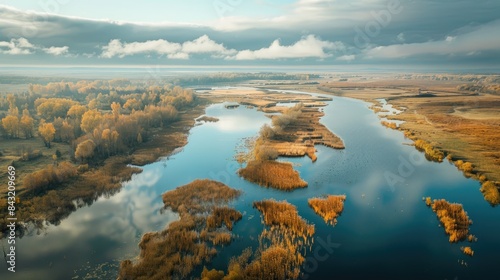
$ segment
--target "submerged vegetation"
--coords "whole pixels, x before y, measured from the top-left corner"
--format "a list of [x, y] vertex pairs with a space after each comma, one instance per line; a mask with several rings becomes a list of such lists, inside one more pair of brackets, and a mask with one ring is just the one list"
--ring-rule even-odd
[[346, 196], [344, 195], [329, 195], [325, 198], [312, 198], [307, 201], [309, 205], [315, 212], [317, 214], [322, 217], [327, 224], [333, 225], [337, 225], [337, 217], [342, 213]]
[[231, 231], [233, 223], [241, 219], [242, 215], [237, 211], [224, 205], [239, 196], [240, 192], [229, 187], [219, 182], [207, 180], [196, 180], [188, 184], [168, 192], [163, 195], [164, 206], [171, 209], [179, 214], [180, 220], [172, 222], [163, 232], [148, 233], [143, 236], [139, 245], [141, 250], [139, 260], [135, 263], [127, 259], [121, 263], [118, 279], [184, 279], [192, 273], [193, 269], [210, 260], [217, 252], [216, 246], [230, 243], [232, 239]]
[[450, 203], [443, 199], [439, 200], [434, 200], [431, 205], [432, 210], [436, 213], [437, 216], [444, 228], [447, 235], [449, 235], [449, 242], [453, 243], [455, 242], [462, 241], [469, 237], [469, 227], [472, 223], [467, 214], [464, 210], [461, 204], [454, 203]]

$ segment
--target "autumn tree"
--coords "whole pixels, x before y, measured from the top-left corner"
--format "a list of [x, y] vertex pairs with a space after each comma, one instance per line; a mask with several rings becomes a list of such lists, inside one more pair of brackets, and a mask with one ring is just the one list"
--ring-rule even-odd
[[116, 153], [117, 149], [117, 144], [119, 137], [118, 131], [109, 129], [104, 129], [101, 136], [103, 147], [104, 145], [104, 150], [106, 151], [108, 156], [112, 154], [112, 153]]
[[65, 117], [68, 111], [72, 106], [78, 103], [70, 99], [56, 98], [40, 98], [35, 101], [35, 105], [38, 115], [45, 119], [50, 120], [54, 119], [58, 117]]
[[33, 137], [34, 131], [34, 119], [31, 117], [29, 112], [28, 109], [24, 109], [23, 112], [23, 116], [21, 117], [20, 124], [20, 128], [22, 131], [26, 139], [31, 138]]
[[95, 110], [90, 110], [84, 113], [82, 117], [81, 124], [81, 129], [86, 133], [93, 133], [94, 129], [97, 128], [103, 119], [103, 118], [102, 114], [98, 111], [94, 109]]
[[63, 121], [62, 125], [60, 128], [59, 134], [61, 139], [61, 141], [69, 143], [70, 141], [75, 139], [74, 127], [67, 121]]
[[140, 110], [142, 106], [142, 103], [139, 101], [133, 98], [129, 99], [128, 99], [123, 106], [123, 108], [129, 110], [129, 111], [136, 110]]
[[17, 138], [19, 133], [20, 126], [18, 117], [11, 115], [9, 115], [2, 119], [2, 125], [5, 130], [7, 134], [10, 138]]
[[40, 136], [44, 142], [46, 147], [50, 148], [51, 146], [51, 141], [53, 141], [55, 134], [56, 131], [53, 124], [52, 123], [48, 123], [42, 122], [39, 127], [38, 131]]
[[119, 103], [115, 102], [114, 101], [111, 105], [111, 107], [113, 115], [115, 121], [117, 121], [120, 115], [121, 107], [121, 105]]
[[75, 152], [75, 158], [76, 158], [81, 161], [91, 158], [94, 154], [94, 150], [96, 146], [94, 142], [95, 141], [93, 141], [89, 139], [84, 141], [79, 144], [78, 145]]
[[72, 105], [67, 112], [67, 116], [72, 119], [76, 119], [81, 120], [81, 119], [83, 115], [87, 110], [85, 106], [81, 105]]

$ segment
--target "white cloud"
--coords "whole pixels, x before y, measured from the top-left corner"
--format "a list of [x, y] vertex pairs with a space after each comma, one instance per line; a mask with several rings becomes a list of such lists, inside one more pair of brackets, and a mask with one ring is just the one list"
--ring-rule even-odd
[[187, 41], [181, 44], [171, 42], [161, 39], [142, 42], [123, 43], [117, 39], [111, 40], [108, 45], [103, 47], [103, 51], [100, 57], [109, 58], [117, 56], [121, 58], [129, 55], [153, 53], [164, 55], [171, 59], [188, 59], [190, 54], [197, 54], [206, 53], [216, 55], [216, 56], [233, 54], [237, 51], [232, 49], [230, 50], [226, 49], [223, 44], [219, 44], [211, 39], [206, 35], [204, 35], [192, 41]]
[[109, 41], [108, 45], [103, 47], [103, 51], [101, 56], [105, 58], [111, 58], [115, 56], [122, 57], [120, 58], [130, 55], [145, 53], [171, 54], [178, 52], [181, 48], [181, 45], [177, 43], [172, 43], [162, 39], [157, 40], [153, 40], [142, 42], [123, 43], [117, 39]]
[[355, 59], [357, 57], [354, 55], [345, 55], [338, 57], [337, 60], [342, 61], [351, 61]]
[[10, 42], [4, 41], [0, 41], [0, 53], [15, 55], [23, 55], [32, 54], [34, 49], [35, 49], [35, 46], [30, 43], [27, 39], [20, 37], [22, 38], [15, 39], [11, 39]]
[[68, 53], [69, 48], [68, 46], [60, 47], [55, 47], [53, 46], [49, 48], [44, 48], [43, 51], [48, 54], [54, 55], [55, 56], [64, 55]]
[[230, 54], [236, 52], [235, 50], [229, 50], [225, 48], [223, 44], [220, 44], [210, 39], [207, 35], [204, 35], [192, 41], [184, 42], [182, 46], [182, 52], [189, 54], [190, 53], [209, 53]]
[[332, 56], [325, 51], [332, 50], [336, 50], [344, 48], [343, 44], [339, 42], [322, 41], [313, 35], [306, 36], [292, 45], [287, 46], [281, 45], [280, 40], [276, 40], [268, 47], [257, 50], [244, 50], [240, 51], [235, 55], [227, 58], [229, 59], [242, 60], [276, 59], [295, 58], [324, 58]]
[[48, 48], [44, 48], [43, 46], [37, 46], [31, 43], [25, 38], [21, 37], [22, 38], [13, 38], [9, 41], [0, 41], [0, 53], [14, 55], [26, 55], [33, 54], [37, 50], [41, 50], [46, 53], [57, 56], [58, 55], [63, 55], [68, 53], [69, 47], [67, 46], [62, 47], [58, 47], [52, 46]]
[[367, 58], [401, 58], [427, 54], [442, 55], [460, 54], [464, 55], [480, 53], [482, 51], [496, 51], [500, 50], [500, 36], [496, 36], [500, 27], [500, 19], [499, 20], [483, 25], [474, 30], [467, 33], [455, 36], [446, 36], [443, 40], [420, 43], [404, 44], [398, 44], [386, 46], [381, 46], [365, 50], [365, 54]]

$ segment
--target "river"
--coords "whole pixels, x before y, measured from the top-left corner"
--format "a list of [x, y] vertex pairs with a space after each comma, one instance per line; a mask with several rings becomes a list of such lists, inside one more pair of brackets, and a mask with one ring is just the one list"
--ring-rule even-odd
[[[279, 158], [294, 163], [302, 178], [310, 184], [307, 188], [286, 192], [260, 187], [237, 176], [236, 171], [240, 166], [234, 157], [246, 138], [256, 136], [261, 126], [271, 121], [261, 112], [241, 106], [235, 109], [226, 109], [223, 104], [213, 104], [206, 109], [206, 115], [219, 118], [220, 122], [199, 124], [191, 129], [187, 145], [176, 154], [143, 167], [143, 172], [134, 176], [119, 192], [109, 197], [101, 197], [89, 207], [80, 208], [57, 226], [49, 225], [41, 234], [22, 237], [17, 244], [17, 271], [14, 275], [2, 269], [0, 275], [1, 279], [115, 279], [120, 261], [136, 257], [140, 253], [137, 245], [143, 233], [160, 230], [179, 217], [169, 210], [162, 211], [161, 194], [199, 178], [218, 180], [244, 192], [232, 205], [244, 214], [243, 219], [235, 225], [233, 231], [238, 237], [232, 244], [221, 249], [209, 267], [225, 270], [229, 258], [240, 253], [245, 248], [258, 246], [257, 238], [262, 230], [259, 211], [252, 208], [252, 201], [272, 198], [287, 201], [297, 206], [300, 215], [316, 226], [315, 239], [333, 243], [334, 247], [319, 257], [312, 252], [307, 253], [306, 279], [330, 279], [336, 276], [340, 279], [478, 279], [499, 265], [500, 231], [498, 223], [500, 212], [487, 203], [480, 192], [478, 182], [464, 177], [452, 164], [429, 162], [422, 153], [403, 143], [410, 143], [401, 132], [382, 127], [378, 116], [369, 109], [370, 104], [353, 99], [334, 97], [324, 109], [325, 114], [321, 122], [345, 141], [346, 150], [335, 150], [322, 146], [317, 146], [318, 161], [313, 164], [309, 158]], [[450, 244], [434, 213], [421, 201], [424, 196], [461, 203], [473, 221], [470, 232], [478, 237], [478, 242]], [[347, 198], [343, 212], [334, 228], [328, 225], [307, 206], [307, 199], [325, 194], [345, 194]], [[476, 253], [472, 258], [461, 253], [460, 247], [470, 245]], [[312, 247], [313, 251], [324, 242], [316, 242]]]

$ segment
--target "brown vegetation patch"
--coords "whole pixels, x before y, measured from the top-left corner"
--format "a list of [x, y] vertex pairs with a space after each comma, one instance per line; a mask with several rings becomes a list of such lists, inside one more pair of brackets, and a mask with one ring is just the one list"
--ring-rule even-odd
[[300, 275], [300, 269], [305, 260], [304, 256], [301, 252], [307, 246], [312, 244], [312, 236], [314, 233], [314, 226], [309, 224], [299, 216], [296, 207], [285, 201], [279, 202], [272, 200], [266, 200], [262, 201], [254, 202], [254, 206], [262, 213], [264, 225], [268, 226], [259, 237], [260, 245], [252, 260], [250, 260], [252, 253], [251, 249], [244, 250], [240, 256], [232, 258], [228, 266], [228, 273], [224, 276], [224, 271], [209, 270], [205, 268], [202, 273], [202, 279], [294, 279], [298, 279]]
[[238, 171], [239, 175], [247, 180], [258, 184], [265, 187], [270, 187], [282, 190], [293, 190], [297, 188], [302, 188], [307, 187], [307, 182], [301, 179], [299, 173], [293, 169], [293, 166], [289, 163], [278, 162], [273, 160], [255, 160], [248, 162], [247, 166]]
[[130, 260], [122, 261], [118, 279], [184, 279], [190, 275], [194, 268], [210, 260], [218, 252], [214, 246], [231, 243], [232, 237], [230, 230], [232, 223], [242, 218], [240, 212], [223, 205], [239, 196], [240, 192], [229, 187], [219, 182], [207, 180], [196, 180], [188, 184], [163, 194], [163, 200], [166, 208], [170, 208], [180, 214], [180, 220], [171, 223], [168, 228], [161, 232], [148, 233], [143, 236], [139, 245], [141, 251], [138, 262], [134, 263]]
[[480, 189], [486, 201], [487, 201], [493, 206], [499, 205], [500, 203], [500, 193], [498, 188], [493, 182], [489, 181], [483, 183], [481, 188]]
[[470, 248], [472, 247], [465, 246], [467, 247], [461, 247], [461, 250], [463, 253], [472, 257], [474, 255], [474, 251]]
[[414, 144], [417, 149], [425, 152], [426, 158], [427, 158], [433, 161], [442, 162], [444, 158], [444, 153], [439, 150], [435, 148], [429, 143], [423, 140], [419, 139], [417, 139]]
[[449, 235], [449, 241], [453, 243], [454, 242], [462, 241], [468, 238], [469, 232], [469, 227], [472, 223], [472, 220], [470, 220], [463, 208], [461, 204], [454, 203], [450, 203], [443, 199], [441, 200], [434, 200], [431, 205], [432, 209], [436, 214], [444, 228], [447, 235]]
[[398, 125], [395, 123], [384, 121], [382, 121], [381, 124], [386, 127], [393, 129], [396, 129], [394, 130], [398, 129]]
[[327, 224], [333, 225], [337, 225], [337, 217], [342, 213], [346, 196], [344, 195], [329, 195], [325, 198], [312, 198], [307, 201], [309, 205], [315, 212], [317, 214], [322, 217]]
[[218, 122], [219, 120], [218, 118], [214, 117], [207, 116], [203, 116], [198, 118], [195, 120], [199, 122], [201, 121], [208, 122]]

